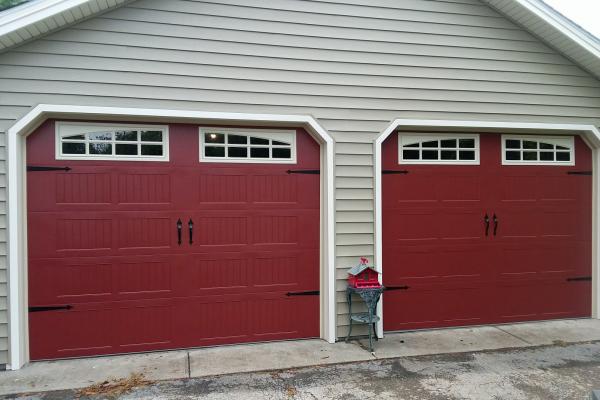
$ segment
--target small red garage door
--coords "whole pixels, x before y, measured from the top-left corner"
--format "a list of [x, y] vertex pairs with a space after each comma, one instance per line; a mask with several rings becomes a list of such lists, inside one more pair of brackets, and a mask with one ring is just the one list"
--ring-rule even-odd
[[[288, 170], [319, 170], [319, 145], [302, 129], [295, 132], [297, 163], [264, 163], [253, 159], [245, 163], [199, 162], [199, 126], [176, 124], [169, 126], [169, 161], [55, 160], [55, 122], [49, 121], [30, 136], [27, 144], [29, 287], [31, 359], [44, 359], [144, 351], [232, 343], [315, 337], [319, 335], [319, 295], [288, 295], [319, 291], [319, 174], [287, 174]], [[212, 133], [216, 145], [206, 149], [207, 155], [221, 156], [227, 150], [232, 157], [270, 157], [292, 158], [291, 140], [278, 142], [267, 133], [256, 136]], [[161, 150], [142, 143], [123, 145], [115, 135], [103, 144], [102, 132], [85, 137], [73, 133], [72, 127], [67, 131], [64, 150], [75, 153], [95, 140], [100, 140], [88, 151], [115, 152], [110, 146], [121, 146], [119, 152], [132, 155], [159, 154]], [[119, 138], [140, 142], [141, 131], [128, 127]], [[68, 171], [45, 168], [67, 166]]]
[[386, 292], [384, 304], [384, 330], [396, 330], [591, 316], [591, 202], [592, 196], [591, 151], [579, 137], [510, 136], [497, 134], [467, 135], [443, 134], [419, 135], [393, 134], [383, 145], [383, 251], [384, 285], [392, 290]]

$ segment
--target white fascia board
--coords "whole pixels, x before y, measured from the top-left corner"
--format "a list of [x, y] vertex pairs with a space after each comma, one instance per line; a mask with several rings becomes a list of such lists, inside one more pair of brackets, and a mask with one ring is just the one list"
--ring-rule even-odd
[[89, 2], [91, 0], [41, 0], [31, 3], [27, 3], [10, 10], [0, 13], [0, 36], [3, 36], [41, 21], [59, 14], [65, 11]]
[[582, 27], [579, 26], [553, 8], [541, 1], [535, 0], [512, 0], [517, 2], [535, 15], [549, 23], [550, 25], [594, 55], [600, 60], [600, 41], [597, 41], [590, 37], [588, 32], [584, 31]]

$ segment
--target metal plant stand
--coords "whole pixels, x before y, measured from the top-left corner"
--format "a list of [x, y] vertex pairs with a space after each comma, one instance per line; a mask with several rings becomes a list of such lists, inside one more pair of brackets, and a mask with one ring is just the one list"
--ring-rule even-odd
[[[359, 288], [347, 287], [347, 300], [349, 308], [349, 323], [350, 325], [348, 334], [346, 338], [346, 343], [349, 339], [352, 332], [353, 322], [368, 324], [369, 334], [369, 349], [373, 353], [372, 337], [375, 330], [375, 323], [379, 321], [379, 318], [376, 314], [377, 305], [382, 293], [385, 288], [383, 287], [371, 288]], [[366, 304], [367, 308], [367, 312], [359, 313], [352, 313], [352, 294], [358, 294]], [[375, 336], [375, 337], [377, 341], [377, 336]]]

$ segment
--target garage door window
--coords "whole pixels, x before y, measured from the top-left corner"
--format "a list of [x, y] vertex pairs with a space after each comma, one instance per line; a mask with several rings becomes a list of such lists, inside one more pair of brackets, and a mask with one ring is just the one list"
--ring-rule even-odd
[[399, 134], [399, 155], [398, 159], [400, 164], [442, 164], [446, 165], [453, 164], [457, 165], [472, 164], [479, 164], [479, 135], [469, 134], [437, 134], [407, 133], [403, 132]]
[[527, 136], [502, 135], [502, 153], [504, 165], [575, 165], [574, 142], [574, 137], [549, 137]]
[[87, 124], [60, 122], [56, 124], [56, 159], [88, 160], [93, 159], [102, 159], [136, 161], [168, 161], [168, 128], [163, 126], [119, 125]]
[[215, 128], [200, 128], [200, 162], [207, 162], [281, 163], [296, 163], [296, 136], [294, 131], [250, 130], [238, 130]]

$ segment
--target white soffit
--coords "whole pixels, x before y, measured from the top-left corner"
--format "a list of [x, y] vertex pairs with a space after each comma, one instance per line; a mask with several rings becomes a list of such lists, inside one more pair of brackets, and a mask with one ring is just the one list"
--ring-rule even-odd
[[35, 0], [4, 11], [0, 13], [0, 52], [73, 24], [101, 13], [120, 6], [132, 0]]
[[600, 40], [564, 16], [541, 0], [481, 0], [524, 28], [555, 49], [591, 73], [596, 77], [600, 79]]

